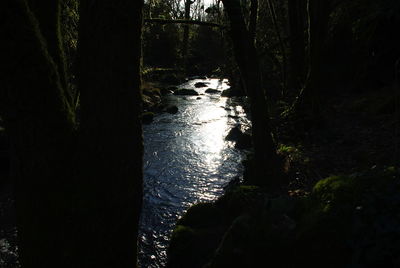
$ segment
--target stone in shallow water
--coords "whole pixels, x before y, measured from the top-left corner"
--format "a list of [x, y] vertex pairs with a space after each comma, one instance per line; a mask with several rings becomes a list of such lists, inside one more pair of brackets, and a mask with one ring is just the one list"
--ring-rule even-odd
[[172, 106], [168, 106], [166, 109], [166, 113], [167, 112], [171, 114], [176, 114], [178, 111], [178, 107], [174, 105], [170, 105]]
[[175, 90], [174, 95], [186, 95], [197, 96], [199, 95], [198, 92], [192, 89], [181, 89], [176, 91]]
[[211, 94], [217, 94], [221, 92], [221, 91], [215, 89], [209, 88], [204, 92]]
[[198, 82], [197, 84], [196, 82], [194, 86], [197, 88], [207, 87], [209, 83], [207, 82]]
[[154, 113], [150, 112], [146, 112], [142, 114], [142, 123], [145, 124], [149, 124], [153, 121], [154, 115]]

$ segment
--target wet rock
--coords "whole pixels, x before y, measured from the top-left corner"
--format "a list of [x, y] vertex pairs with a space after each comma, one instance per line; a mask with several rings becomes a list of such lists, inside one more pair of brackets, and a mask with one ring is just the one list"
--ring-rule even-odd
[[224, 90], [221, 94], [222, 97], [236, 97], [245, 96], [244, 92], [242, 92], [244, 91], [236, 88], [232, 88], [232, 86], [230, 89]]
[[203, 99], [200, 97], [195, 98], [198, 100]]
[[248, 149], [252, 147], [252, 136], [248, 133], [243, 132], [240, 127], [240, 125], [231, 129], [225, 139], [229, 141], [233, 141], [236, 142], [235, 147], [235, 148], [240, 149]]
[[236, 126], [230, 130], [228, 134], [225, 138], [226, 140], [231, 141], [238, 141], [243, 134], [242, 130], [241, 132], [240, 126]]
[[154, 113], [150, 112], [146, 112], [142, 114], [142, 123], [145, 124], [149, 124], [153, 121], [154, 117]]
[[222, 97], [230, 97], [231, 95], [231, 90], [229, 89], [225, 90], [223, 90], [221, 94]]
[[207, 82], [198, 82], [197, 84], [196, 82], [194, 86], [197, 88], [207, 87], [209, 83]]
[[192, 89], [181, 89], [176, 91], [175, 90], [174, 95], [182, 95], [197, 96], [199, 95], [198, 92]]
[[204, 92], [211, 94], [217, 94], [221, 92], [221, 91], [215, 89], [209, 88]]
[[176, 91], [178, 88], [174, 86], [170, 86], [172, 87], [161, 88], [160, 91], [163, 96], [166, 95], [175, 93], [173, 92]]
[[142, 94], [143, 108], [146, 110], [152, 110], [161, 103], [161, 94], [162, 96], [161, 90], [150, 83], [144, 83], [142, 89]]
[[178, 107], [174, 105], [173, 105], [166, 107], [165, 111], [171, 114], [175, 114], [178, 113]]
[[236, 148], [241, 150], [244, 149], [248, 149], [252, 148], [252, 136], [250, 134], [246, 133], [242, 133], [242, 136], [241, 134], [236, 142], [235, 147]]

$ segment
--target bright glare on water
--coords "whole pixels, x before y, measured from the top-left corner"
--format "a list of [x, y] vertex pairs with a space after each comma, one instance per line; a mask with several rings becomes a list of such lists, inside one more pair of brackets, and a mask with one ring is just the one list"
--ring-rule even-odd
[[217, 89], [221, 91], [229, 88], [227, 80], [211, 79], [204, 80], [196, 79], [181, 85], [180, 88], [194, 88], [195, 82], [209, 82], [208, 86], [204, 88], [196, 88], [197, 92], [203, 95], [197, 96], [167, 96], [166, 101], [177, 106], [180, 111], [174, 115], [165, 113], [156, 116], [152, 124], [144, 126], [145, 153], [144, 158], [144, 201], [141, 221], [140, 240], [140, 263], [142, 267], [165, 267], [166, 253], [170, 234], [178, 217], [191, 205], [196, 203], [213, 201], [223, 193], [223, 188], [234, 178], [241, 174], [242, 168], [240, 164], [242, 157], [242, 153], [233, 148], [233, 144], [224, 140], [228, 131], [239, 122], [243, 125], [249, 125], [245, 112], [242, 107], [230, 99], [222, 97], [218, 94], [208, 94], [204, 92], [208, 88]]

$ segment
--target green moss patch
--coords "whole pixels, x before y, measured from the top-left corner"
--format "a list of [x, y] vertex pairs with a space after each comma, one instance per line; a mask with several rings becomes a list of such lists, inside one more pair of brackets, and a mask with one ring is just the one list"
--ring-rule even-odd
[[171, 241], [170, 254], [177, 260], [176, 248], [182, 249], [181, 254], [189, 254], [195, 261], [190, 261], [187, 255], [181, 259], [180, 266], [171, 265], [170, 267], [215, 267], [258, 267], [262, 266], [281, 267], [399, 267], [398, 249], [400, 248], [400, 195], [399, 170], [393, 167], [381, 169], [376, 168], [362, 172], [346, 175], [333, 176], [317, 182], [309, 196], [293, 198], [284, 196], [270, 197], [259, 188], [254, 186], [240, 186], [230, 190], [213, 204], [202, 204], [192, 207], [179, 222]]

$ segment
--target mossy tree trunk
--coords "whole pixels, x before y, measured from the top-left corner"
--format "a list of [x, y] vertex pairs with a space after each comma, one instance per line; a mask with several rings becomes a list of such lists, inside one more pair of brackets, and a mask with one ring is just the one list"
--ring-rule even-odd
[[249, 32], [246, 26], [239, 0], [225, 0], [223, 3], [230, 21], [230, 33], [233, 43], [235, 56], [246, 91], [251, 99], [251, 108], [253, 141], [255, 156], [255, 166], [256, 176], [253, 183], [258, 185], [265, 186], [272, 190], [278, 188], [282, 182], [281, 169], [276, 153], [276, 149], [272, 137], [266, 98], [262, 85], [261, 74], [256, 48]]
[[2, 110], [10, 140], [13, 159], [15, 188], [20, 257], [22, 267], [66, 267], [59, 261], [64, 259], [66, 249], [61, 241], [68, 241], [68, 224], [70, 213], [70, 193], [72, 189], [70, 184], [72, 160], [72, 150], [74, 146], [74, 122], [73, 115], [70, 111], [56, 63], [47, 46], [52, 40], [46, 40], [40, 30], [38, 22], [25, 1], [8, 0], [5, 5], [3, 20], [6, 22], [1, 33], [3, 37], [1, 52], [4, 59], [1, 64], [2, 86]]
[[68, 89], [68, 84], [67, 69], [66, 65], [64, 48], [62, 40], [61, 27], [61, 11], [62, 1], [66, 0], [27, 0], [30, 10], [34, 13], [36, 18], [38, 22], [39, 27], [45, 43], [47, 47], [48, 52], [53, 59], [56, 64], [60, 78], [61, 85], [65, 91], [65, 96], [69, 99], [67, 99], [70, 104], [73, 102], [71, 94]]
[[141, 17], [142, 1], [97, 1], [89, 7], [89, 1], [82, 1], [82, 7], [81, 58], [80, 86], [84, 97], [82, 101], [82, 120], [76, 125], [73, 112], [69, 106], [69, 98], [61, 75], [63, 60], [57, 47], [60, 41], [57, 26], [47, 24], [57, 24], [59, 14], [59, 4], [43, 5], [41, 1], [32, 2], [24, 0], [6, 0], [0, 13], [3, 23], [0, 34], [5, 38], [1, 44], [2, 59], [0, 73], [2, 84], [0, 91], [0, 112], [5, 122], [10, 139], [13, 159], [18, 230], [21, 267], [136, 267], [136, 261], [138, 221], [142, 195], [142, 147], [139, 84]]

